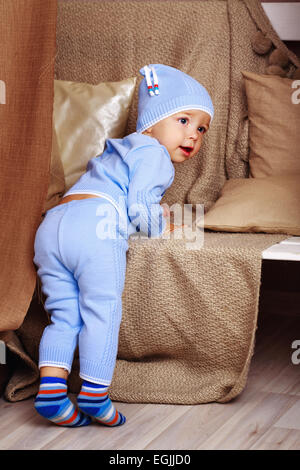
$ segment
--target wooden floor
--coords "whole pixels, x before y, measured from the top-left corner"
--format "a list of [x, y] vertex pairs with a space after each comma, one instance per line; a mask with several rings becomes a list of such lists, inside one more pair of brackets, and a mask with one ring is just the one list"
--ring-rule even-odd
[[127, 418], [125, 426], [110, 429], [94, 423], [88, 427], [73, 429], [61, 428], [47, 422], [34, 411], [32, 398], [15, 404], [0, 399], [0, 450], [43, 449], [89, 449], [148, 450], [237, 449], [284, 450], [289, 449], [300, 450], [300, 366], [292, 363], [291, 357], [294, 350], [291, 346], [294, 340], [300, 340], [300, 315], [296, 316], [266, 314], [261, 316], [257, 332], [256, 345], [246, 388], [235, 400], [226, 404], [211, 403], [194, 406], [171, 405], [135, 404], [120, 403], [116, 405]]

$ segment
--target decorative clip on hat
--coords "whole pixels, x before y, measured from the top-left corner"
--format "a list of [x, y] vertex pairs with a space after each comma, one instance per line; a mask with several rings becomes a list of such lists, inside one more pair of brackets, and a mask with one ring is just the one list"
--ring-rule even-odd
[[[159, 93], [158, 80], [156, 72], [154, 67], [153, 66], [149, 66], [145, 65], [143, 69], [144, 69], [146, 81], [147, 82], [148, 92], [150, 96], [158, 95]], [[153, 88], [151, 80], [151, 76], [150, 75], [152, 71], [154, 83], [154, 91], [153, 93]]]

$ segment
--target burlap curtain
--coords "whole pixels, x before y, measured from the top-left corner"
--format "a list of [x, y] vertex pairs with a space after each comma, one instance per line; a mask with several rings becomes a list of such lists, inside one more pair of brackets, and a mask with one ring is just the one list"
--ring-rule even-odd
[[0, 81], [0, 194], [1, 200], [0, 235], [1, 239], [0, 250], [1, 267], [0, 272], [0, 331], [13, 330], [21, 325], [28, 309], [35, 286], [36, 278], [34, 266], [32, 261], [34, 236], [39, 223], [48, 187], [52, 132], [53, 86], [55, 56], [56, 18], [57, 5], [56, 0], [0, 0]]

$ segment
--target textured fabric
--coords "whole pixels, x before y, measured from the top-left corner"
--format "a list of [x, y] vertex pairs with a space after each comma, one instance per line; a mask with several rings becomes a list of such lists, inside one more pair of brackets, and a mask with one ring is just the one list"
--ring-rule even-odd
[[[202, 250], [187, 250], [184, 242], [169, 240], [134, 241], [129, 247], [118, 358], [110, 394], [111, 398], [129, 402], [190, 403], [225, 402], [237, 396], [244, 389], [253, 352], [258, 306], [262, 251], [285, 237], [280, 235], [206, 233]], [[246, 99], [241, 70], [264, 73], [269, 57], [257, 55], [252, 49], [251, 38], [259, 29], [270, 37], [274, 45], [288, 54], [291, 72], [300, 64], [298, 58], [287, 49], [271, 26], [258, 0], [180, 0], [156, 2], [150, 1], [77, 1], [67, 2], [60, 0], [58, 4], [56, 78], [96, 84], [105, 81], [117, 81], [136, 75], [136, 71], [146, 63], [163, 63], [183, 70], [204, 85], [210, 94], [216, 109], [213, 124], [197, 157], [177, 167], [174, 182], [163, 198], [168, 204], [188, 202], [205, 203], [206, 209], [215, 202], [226, 178], [242, 178], [248, 175], [248, 124]], [[12, 402], [36, 393], [38, 372], [35, 362], [38, 356], [37, 344], [44, 326], [50, 321], [35, 297], [23, 324], [7, 341], [8, 348], [18, 359], [18, 365], [5, 390], [5, 397]], [[76, 355], [69, 381], [72, 390], [78, 392], [80, 388], [78, 359]], [[137, 111], [137, 89], [129, 116], [126, 135], [135, 131]], [[138, 27], [142, 17], [143, 28]]]
[[[211, 98], [205, 88], [198, 82], [183, 72], [172, 67], [161, 64], [151, 64], [140, 69], [141, 74], [146, 77], [141, 82], [139, 88], [137, 125], [136, 128], [137, 132], [142, 132], [161, 120], [180, 111], [192, 109], [199, 109], [208, 113], [211, 117], [211, 123], [213, 119], [214, 110]], [[158, 84], [155, 90], [155, 84], [156, 80]], [[152, 80], [155, 82], [152, 87]]]
[[[215, 107], [215, 113], [213, 123], [197, 156], [184, 164], [175, 164], [176, 173], [174, 183], [163, 198], [170, 206], [174, 203], [204, 203], [206, 210], [214, 203], [226, 178], [248, 177], [248, 119], [245, 126], [243, 117], [247, 109], [247, 104], [241, 70], [264, 73], [269, 57], [258, 55], [252, 50], [251, 40], [258, 28], [269, 35], [274, 42], [299, 66], [298, 58], [287, 49], [271, 26], [258, 0], [215, 0], [207, 1], [189, 0], [157, 1], [154, 8], [152, 0], [142, 1], [108, 1], [68, 2], [58, 1], [57, 50], [55, 73], [57, 79], [96, 83], [136, 76], [136, 71], [145, 64], [160, 63], [176, 67], [200, 82], [209, 92]], [[126, 135], [136, 130], [138, 87], [137, 86], [129, 115]], [[143, 28], [137, 27], [143, 17]], [[187, 31], [194, 32], [187, 39]], [[237, 148], [240, 139], [244, 144]]]
[[277, 76], [243, 72], [243, 76], [245, 81], [245, 87], [247, 98], [249, 118], [250, 123], [249, 130], [249, 143], [250, 149], [249, 158], [250, 176], [256, 178], [287, 174], [292, 174], [300, 171], [300, 108], [296, 98], [298, 92], [292, 87], [294, 80]]
[[[261, 272], [261, 251], [284, 237], [279, 235], [205, 233], [203, 249], [187, 251], [184, 241], [150, 240], [145, 243], [135, 241], [129, 249], [123, 304], [123, 317], [120, 332], [118, 359], [110, 393], [112, 399], [118, 401], [193, 404], [214, 401], [229, 401], [244, 389], [251, 360], [253, 354], [258, 311], [259, 291]], [[74, 373], [74, 387], [78, 387]], [[136, 273], [147, 273], [142, 276]]]
[[284, 233], [292, 235], [300, 236], [300, 172], [297, 173], [279, 176], [270, 176], [266, 178], [239, 178], [228, 180], [222, 189], [220, 197], [217, 201], [204, 217], [204, 225], [206, 228], [218, 231], [239, 232], [251, 232]]
[[[162, 216], [163, 210], [159, 203], [163, 195], [173, 182], [174, 176], [174, 168], [167, 149], [154, 138], [142, 134], [134, 133], [121, 139], [107, 139], [105, 152], [98, 157], [91, 159], [88, 164], [86, 172], [65, 195], [80, 193], [98, 194], [110, 198], [122, 217], [126, 219], [124, 226], [128, 236], [135, 232], [138, 225], [141, 232], [150, 237], [157, 237], [163, 232], [166, 222]], [[127, 215], [129, 220], [127, 225]]]
[[105, 238], [100, 238], [98, 233], [99, 209], [103, 204], [111, 206], [115, 216], [117, 211], [103, 198], [91, 198], [59, 205], [48, 211], [36, 234], [34, 261], [38, 268], [38, 274], [42, 282], [42, 288], [46, 298], [45, 307], [51, 318], [51, 324], [45, 328], [40, 344], [39, 353], [39, 367], [48, 366], [61, 367], [71, 371], [75, 349], [79, 344], [80, 360], [80, 377], [97, 383], [109, 385], [112, 379], [117, 353], [119, 328], [122, 315], [122, 292], [125, 278], [127, 242], [119, 233], [116, 224], [117, 218], [104, 216], [106, 223], [116, 230], [116, 239], [110, 236], [110, 227]]
[[51, 149], [52, 129], [54, 59], [55, 55], [56, 3], [51, 0], [40, 1], [36, 0], [18, 0], [12, 1], [0, 0], [1, 30], [0, 77], [6, 86], [5, 104], [0, 103], [0, 188], [1, 210], [0, 229], [1, 239], [0, 320], [0, 331], [17, 329], [22, 323], [34, 291], [36, 280], [35, 270], [32, 262], [34, 234], [40, 222], [48, 186]]

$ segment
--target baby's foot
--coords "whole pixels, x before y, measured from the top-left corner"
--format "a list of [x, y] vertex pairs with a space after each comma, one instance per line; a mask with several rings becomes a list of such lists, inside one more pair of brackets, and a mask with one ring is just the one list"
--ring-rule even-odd
[[118, 412], [108, 396], [108, 386], [92, 383], [87, 381], [83, 381], [82, 388], [80, 393], [77, 398], [79, 409], [88, 415], [93, 417], [102, 424], [108, 426], [118, 426], [124, 424], [126, 420], [125, 416]]
[[67, 384], [65, 379], [53, 377], [43, 377], [41, 379], [40, 388], [35, 400], [34, 406], [37, 412], [42, 416], [56, 424], [61, 426], [76, 427], [87, 425], [91, 423], [91, 418], [87, 416], [76, 408], [67, 395]]

